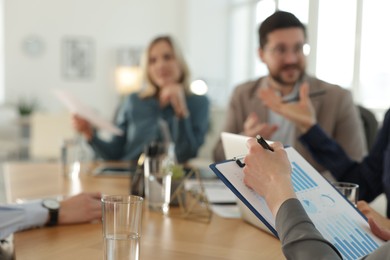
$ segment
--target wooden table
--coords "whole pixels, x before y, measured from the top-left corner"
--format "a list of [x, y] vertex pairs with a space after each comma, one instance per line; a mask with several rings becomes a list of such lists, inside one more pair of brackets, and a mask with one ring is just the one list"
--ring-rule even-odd
[[[210, 223], [203, 223], [176, 217], [164, 216], [155, 212], [149, 212], [145, 207], [143, 214], [141, 246], [141, 259], [231, 259], [284, 259], [279, 241], [270, 235], [251, 226], [239, 219], [226, 219], [213, 215]], [[89, 174], [83, 174], [75, 180], [65, 179], [60, 173], [60, 167], [56, 164], [10, 163], [4, 165], [3, 170], [4, 174], [7, 198], [9, 202], [14, 202], [18, 198], [34, 198], [64, 194], [75, 194], [82, 191], [99, 191], [106, 194], [128, 194], [129, 182], [128, 178], [112, 177], [95, 177]], [[69, 259], [73, 260], [82, 259], [102, 259], [103, 250], [102, 231], [101, 223], [62, 226], [36, 229], [21, 232], [14, 234], [14, 241], [17, 260], [30, 259]]]

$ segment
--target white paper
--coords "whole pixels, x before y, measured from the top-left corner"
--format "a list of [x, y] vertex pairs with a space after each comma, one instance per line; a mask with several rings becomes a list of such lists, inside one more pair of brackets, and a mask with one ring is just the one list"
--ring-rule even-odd
[[[241, 158], [239, 157], [243, 157], [248, 153], [247, 142], [251, 137], [235, 134], [224, 132], [221, 133], [221, 138], [225, 156], [227, 159], [231, 159], [236, 157]], [[274, 141], [266, 140], [267, 144], [272, 144], [273, 142]]]
[[[212, 179], [210, 180], [202, 180], [202, 184], [204, 188], [205, 194], [213, 212], [221, 217], [226, 218], [240, 218], [241, 216], [238, 206], [236, 204], [237, 198], [233, 192], [219, 179]], [[199, 181], [194, 179], [190, 179], [185, 181], [185, 190], [195, 190], [199, 192], [200, 188]]]
[[64, 90], [58, 89], [54, 91], [55, 96], [60, 100], [71, 113], [76, 114], [90, 122], [93, 126], [101, 130], [103, 130], [116, 135], [123, 135], [123, 131], [114, 125], [109, 121], [103, 118], [94, 111], [89, 107], [82, 103], [79, 99], [69, 92]]
[[240, 135], [224, 132], [221, 133], [221, 138], [223, 146], [225, 156], [227, 159], [231, 159], [234, 157], [240, 157], [244, 156], [248, 153], [248, 149], [246, 145], [247, 140], [251, 138], [247, 136]]
[[[208, 202], [212, 204], [214, 203], [227, 204], [235, 204], [237, 200], [237, 199], [234, 193], [228, 188], [226, 186], [222, 181], [218, 179], [213, 179], [215, 180], [202, 180], [202, 182]], [[198, 190], [200, 189], [199, 182], [196, 180], [187, 180], [185, 184], [186, 191], [187, 190]]]
[[[297, 196], [309, 216], [320, 233], [338, 249], [345, 259], [358, 259], [379, 247], [383, 242], [371, 233], [368, 223], [358, 211], [335, 189], [293, 148], [290, 147], [286, 149], [292, 168], [292, 182]], [[237, 190], [274, 229], [275, 227], [275, 221], [263, 198], [246, 186], [243, 182], [243, 174], [242, 169], [234, 161], [216, 164], [216, 167]]]

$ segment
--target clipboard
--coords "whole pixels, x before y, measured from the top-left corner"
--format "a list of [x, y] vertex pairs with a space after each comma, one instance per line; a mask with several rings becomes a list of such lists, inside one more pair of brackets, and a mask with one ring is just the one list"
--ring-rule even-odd
[[[370, 253], [382, 245], [384, 242], [371, 233], [367, 220], [363, 214], [353, 205], [303, 158], [293, 147], [287, 147], [286, 151], [292, 167], [292, 181], [294, 189], [298, 199], [312, 221], [323, 237], [333, 244], [339, 251], [345, 259], [358, 259]], [[228, 160], [220, 163], [211, 164], [210, 167], [213, 171], [235, 194], [269, 229], [277, 238], [278, 236], [275, 226], [275, 220], [264, 199], [254, 191], [245, 185], [243, 181], [243, 168], [236, 163], [236, 160]]]

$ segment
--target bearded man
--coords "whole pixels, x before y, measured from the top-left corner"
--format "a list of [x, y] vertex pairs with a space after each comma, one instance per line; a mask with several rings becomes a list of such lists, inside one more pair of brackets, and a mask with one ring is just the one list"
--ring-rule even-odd
[[[315, 162], [310, 153], [297, 139], [302, 134], [300, 129], [293, 123], [265, 106], [261, 92], [267, 89], [271, 89], [281, 97], [284, 102], [295, 102], [299, 100], [299, 90], [303, 84], [308, 85], [311, 100], [314, 108], [318, 123], [327, 134], [339, 143], [349, 156], [359, 162], [366, 153], [366, 146], [362, 124], [358, 110], [349, 91], [336, 85], [330, 84], [306, 74], [306, 58], [304, 54], [304, 48], [307, 38], [305, 26], [291, 13], [278, 11], [266, 18], [259, 28], [259, 44], [258, 55], [268, 68], [269, 74], [256, 80], [247, 82], [236, 87], [231, 98], [226, 117], [226, 121], [223, 131], [253, 137], [260, 135], [266, 139], [281, 142], [286, 145], [292, 146], [321, 173], [325, 169]], [[226, 159], [220, 139], [214, 149], [213, 155], [216, 162]]]

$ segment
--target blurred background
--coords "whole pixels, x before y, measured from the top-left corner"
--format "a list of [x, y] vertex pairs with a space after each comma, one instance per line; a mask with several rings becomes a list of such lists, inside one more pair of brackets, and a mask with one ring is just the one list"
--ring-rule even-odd
[[259, 0], [112, 0], [108, 1], [76, 0], [0, 0], [0, 7], [0, 126], [0, 157], [4, 159], [32, 159], [36, 153], [36, 158], [58, 158], [61, 138], [72, 135], [69, 116], [64, 107], [53, 95], [52, 90], [62, 89], [72, 93], [102, 116], [111, 120], [123, 94], [135, 91], [130, 86], [137, 76], [131, 71], [138, 68], [140, 54], [151, 39], [158, 35], [169, 34], [177, 39], [190, 66], [193, 80], [202, 80], [199, 88], [210, 98], [212, 105], [211, 131], [200, 156], [209, 158], [211, 149], [219, 132], [231, 91], [238, 83], [267, 74], [266, 68], [257, 57], [258, 40], [257, 27], [262, 21], [277, 9], [291, 11], [308, 27], [308, 72], [328, 82], [338, 84], [352, 91], [356, 103], [361, 104], [373, 111], [380, 122], [389, 105], [390, 89], [390, 71], [386, 63], [390, 58], [390, 38], [384, 27], [390, 2], [383, 0], [370, 1], [356, 0]]

